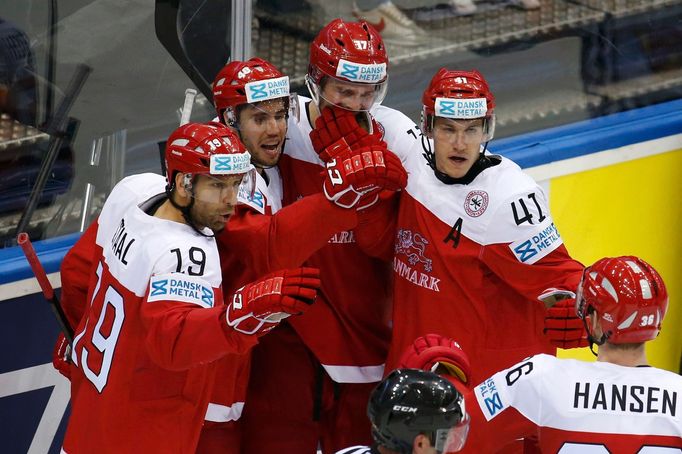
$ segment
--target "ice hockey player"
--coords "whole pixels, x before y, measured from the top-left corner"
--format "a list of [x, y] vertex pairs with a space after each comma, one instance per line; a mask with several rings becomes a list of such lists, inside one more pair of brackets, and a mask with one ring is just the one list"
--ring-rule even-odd
[[[381, 379], [389, 338], [390, 271], [387, 264], [364, 254], [355, 242], [356, 228], [350, 228], [332, 236], [324, 247], [311, 256], [306, 264], [321, 269], [323, 290], [313, 309], [297, 320], [287, 320], [262, 340], [253, 352], [252, 371], [244, 414], [244, 452], [273, 453], [290, 452], [315, 454], [319, 445], [324, 453], [331, 453], [346, 446], [370, 443], [370, 428], [364, 413], [370, 392]], [[312, 43], [307, 81], [313, 100], [299, 95], [300, 117], [290, 116], [285, 150], [278, 166], [282, 177], [285, 206], [323, 191], [321, 173], [334, 162], [332, 150], [337, 150], [338, 140], [345, 135], [343, 146], [348, 146], [356, 154], [365, 147], [403, 153], [420, 149], [416, 126], [404, 114], [380, 105], [386, 92], [388, 59], [380, 35], [365, 22], [348, 22], [338, 19], [326, 25]], [[374, 206], [379, 191], [371, 191], [359, 205], [359, 222]], [[367, 121], [368, 109], [374, 114], [376, 122]], [[371, 125], [371, 133], [360, 127]]]
[[368, 405], [367, 412], [371, 423], [374, 442], [372, 446], [355, 446], [338, 451], [337, 454], [440, 454], [460, 451], [466, 440], [469, 422], [463, 397], [451, 382], [435, 373], [416, 369], [397, 369], [390, 373], [377, 387], [372, 393]]
[[[329, 168], [320, 186], [326, 190], [302, 198], [282, 209], [282, 181], [277, 165], [285, 145], [288, 117], [298, 117], [297, 97], [290, 94], [288, 78], [269, 62], [258, 58], [245, 61], [231, 61], [219, 72], [213, 84], [213, 100], [220, 120], [236, 132], [251, 154], [251, 162], [256, 168], [256, 188], [253, 194], [241, 189], [235, 212], [217, 238], [225, 292], [230, 291], [274, 270], [299, 266], [314, 252], [322, 247], [335, 235], [355, 227], [357, 223], [356, 208], [378, 190], [395, 190], [405, 186], [407, 177], [398, 158], [379, 147], [374, 147], [372, 157], [359, 171], [346, 172], [346, 167], [340, 165], [351, 157], [348, 149], [346, 159], [339, 155], [343, 150], [337, 150], [339, 166]], [[198, 449], [199, 454], [221, 453], [240, 453], [239, 421], [244, 404], [250, 366], [249, 355], [222, 359], [217, 373], [219, 378], [209, 406]]]
[[[150, 173], [128, 177], [115, 186], [98, 218], [67, 255], [63, 286], [79, 286], [89, 278], [88, 299], [74, 339], [71, 372], [71, 414], [63, 446], [65, 453], [150, 452], [181, 453], [194, 452], [213, 383], [216, 360], [228, 354], [242, 354], [257, 343], [258, 336], [272, 329], [284, 316], [301, 314], [312, 305], [319, 287], [319, 273], [316, 269], [301, 268], [276, 272], [242, 288], [223, 301], [218, 254], [214, 235], [224, 227], [236, 204], [237, 191], [245, 176], [253, 172], [248, 152], [231, 130], [219, 124], [186, 124], [170, 134], [165, 151], [167, 178]], [[71, 300], [65, 304], [81, 307], [83, 302]], [[90, 269], [90, 276], [70, 271]], [[91, 266], [68, 266], [71, 260]], [[80, 289], [67, 294], [79, 295]]]
[[658, 272], [642, 259], [632, 256], [601, 259], [586, 269], [578, 287], [576, 301], [577, 314], [584, 322], [591, 343], [598, 345], [597, 362], [589, 362], [558, 358], [543, 354], [534, 356], [496, 374], [474, 387], [472, 396], [467, 397], [467, 406], [472, 418], [470, 436], [464, 451], [473, 453], [494, 452], [507, 441], [536, 434], [542, 453], [682, 453], [682, 428], [680, 410], [682, 395], [682, 376], [650, 366], [646, 354], [646, 344], [658, 336], [668, 305], [668, 296], [664, 282]]
[[400, 195], [398, 209], [385, 202], [384, 222], [376, 222], [377, 230], [363, 229], [357, 238], [365, 248], [393, 263], [393, 335], [386, 365], [387, 370], [397, 367], [401, 354], [417, 337], [427, 333], [436, 333], [456, 339], [471, 359], [472, 379], [474, 383], [535, 353], [555, 353], [557, 346], [567, 348], [586, 344], [583, 324], [570, 310], [583, 267], [569, 256], [550, 214], [543, 190], [511, 160], [487, 152], [487, 143], [493, 138], [495, 126], [494, 98], [484, 77], [476, 71], [453, 71], [441, 69], [434, 76], [423, 95], [423, 151], [402, 158], [409, 175], [407, 188]]

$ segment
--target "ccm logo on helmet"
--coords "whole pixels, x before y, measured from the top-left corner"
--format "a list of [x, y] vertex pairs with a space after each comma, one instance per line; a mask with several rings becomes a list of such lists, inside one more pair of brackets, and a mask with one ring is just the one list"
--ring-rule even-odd
[[397, 412], [414, 413], [416, 414], [418, 409], [415, 407], [411, 407], [398, 405], [394, 405], [393, 407], [393, 411]]

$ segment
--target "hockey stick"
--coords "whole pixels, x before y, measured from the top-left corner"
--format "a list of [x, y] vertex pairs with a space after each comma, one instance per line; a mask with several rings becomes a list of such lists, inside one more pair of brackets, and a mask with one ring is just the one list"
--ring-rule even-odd
[[194, 102], [197, 95], [197, 91], [191, 88], [187, 88], [185, 92], [185, 98], [184, 103], [181, 114], [180, 122], [180, 126], [184, 125], [188, 123], [190, 119], [193, 107]]
[[50, 305], [60, 327], [70, 345], [73, 339], [73, 331], [69, 324], [58, 299], [42, 265], [38, 258], [27, 233], [22, 232], [17, 235], [17, 242], [26, 257], [33, 272], [41, 288], [43, 295]]
[[[184, 104], [180, 112], [180, 126], [189, 123], [193, 107], [194, 101], [197, 95], [197, 90], [189, 88], [185, 92], [185, 97]], [[157, 143], [159, 149], [159, 153], [161, 168], [161, 174], [165, 176], [167, 171], [165, 163], [165, 151], [166, 141], [161, 141]]]

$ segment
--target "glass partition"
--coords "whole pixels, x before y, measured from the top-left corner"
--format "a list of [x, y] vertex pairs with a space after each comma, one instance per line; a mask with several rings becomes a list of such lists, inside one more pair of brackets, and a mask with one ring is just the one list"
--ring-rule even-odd
[[401, 110], [418, 123], [421, 91], [439, 67], [478, 69], [487, 77], [497, 98], [498, 139], [681, 97], [682, 81], [682, 1], [644, 0], [453, 0], [385, 1], [259, 0], [252, 2], [252, 16], [234, 19], [231, 0], [25, 0], [0, 0], [0, 204], [0, 245], [10, 246], [22, 222], [34, 240], [80, 231], [96, 216], [112, 186], [126, 174], [161, 171], [160, 151], [167, 136], [177, 125], [186, 87], [198, 89], [192, 120], [205, 121], [213, 117], [209, 86], [215, 74], [230, 57], [230, 35], [251, 36], [252, 54], [270, 60], [291, 77], [293, 87], [303, 95], [309, 43], [322, 26], [334, 17], [365, 18], [379, 29], [386, 41], [390, 59], [388, 95], [384, 104]]

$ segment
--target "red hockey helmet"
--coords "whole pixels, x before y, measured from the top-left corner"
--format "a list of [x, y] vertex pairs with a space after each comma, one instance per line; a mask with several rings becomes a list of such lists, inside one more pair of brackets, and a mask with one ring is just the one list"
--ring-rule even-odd
[[314, 101], [318, 102], [321, 91], [320, 87], [324, 78], [329, 77], [345, 82], [361, 84], [366, 87], [369, 83], [375, 86], [375, 95], [372, 104], [380, 104], [385, 97], [387, 86], [387, 71], [388, 59], [385, 46], [381, 37], [377, 31], [365, 21], [353, 22], [346, 22], [341, 19], [334, 19], [321, 30], [313, 41], [310, 48], [310, 59], [306, 82]]
[[668, 297], [664, 282], [656, 270], [643, 260], [633, 256], [623, 256], [612, 258], [604, 258], [585, 269], [577, 291], [576, 306], [578, 316], [584, 320], [592, 315], [598, 317], [603, 333], [602, 339], [596, 339], [590, 332], [590, 324], [586, 323], [588, 333], [593, 341], [599, 345], [607, 341], [612, 344], [645, 342], [656, 338], [661, 328], [661, 323], [668, 307]]
[[[167, 141], [165, 153], [166, 177], [169, 189], [173, 189], [176, 172], [187, 174], [187, 184], [191, 184], [191, 177], [198, 174], [219, 175], [234, 175], [251, 174], [256, 171], [251, 163], [250, 154], [234, 132], [223, 124], [216, 122], [205, 123], [207, 124], [189, 123], [181, 126], [172, 132]], [[255, 182], [255, 178], [250, 179]]]
[[247, 61], [233, 61], [224, 66], [215, 78], [212, 87], [214, 105], [220, 118], [231, 126], [235, 126], [237, 122], [237, 107], [244, 104], [251, 104], [274, 99], [284, 98], [287, 110], [296, 115], [297, 99], [295, 95], [290, 94], [289, 77], [281, 73], [274, 65], [260, 58], [252, 58]]
[[432, 132], [434, 117], [443, 117], [460, 120], [465, 120], [479, 118], [485, 118], [485, 133], [484, 142], [493, 139], [495, 126], [495, 117], [494, 113], [495, 101], [487, 82], [479, 71], [455, 71], [442, 68], [434, 75], [422, 97], [423, 106], [421, 122], [422, 129], [428, 136]]

